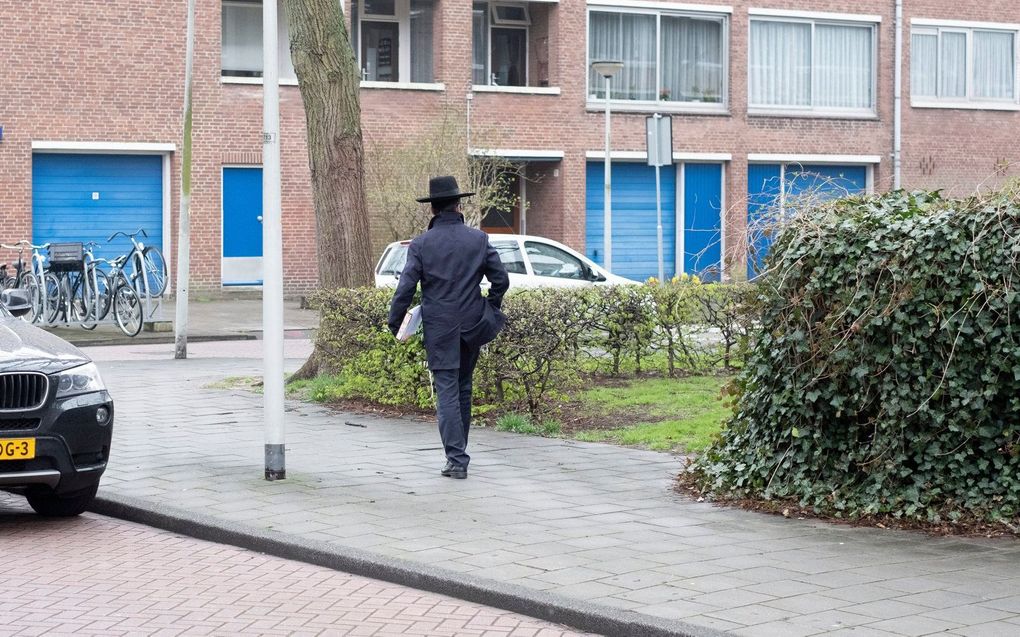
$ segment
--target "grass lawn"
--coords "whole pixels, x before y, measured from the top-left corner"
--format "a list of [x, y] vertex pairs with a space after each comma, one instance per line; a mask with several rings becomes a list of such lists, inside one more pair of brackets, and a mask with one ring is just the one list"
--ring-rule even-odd
[[[645, 379], [629, 381], [619, 386], [603, 386], [586, 390], [574, 396], [578, 411], [578, 420], [570, 428], [578, 440], [604, 442], [638, 446], [661, 451], [701, 451], [708, 445], [731, 410], [721, 398], [721, 389], [731, 380], [728, 376], [700, 376], [680, 379]], [[618, 422], [634, 423], [623, 427], [613, 427]]]

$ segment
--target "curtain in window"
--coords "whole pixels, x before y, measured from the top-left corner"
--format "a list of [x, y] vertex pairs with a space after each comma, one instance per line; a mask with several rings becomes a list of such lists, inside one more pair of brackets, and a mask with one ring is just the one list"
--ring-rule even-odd
[[290, 50], [289, 31], [289, 24], [287, 18], [287, 14], [282, 0], [278, 0], [278, 67], [279, 77], [285, 79], [296, 79], [296, 73], [293, 66]]
[[940, 72], [940, 97], [953, 97], [966, 98], [966, 33], [942, 32], [941, 37]]
[[723, 76], [722, 23], [717, 21], [700, 20], [677, 16], [661, 16], [661, 47], [662, 79], [659, 94], [660, 99], [674, 101], [703, 101], [716, 102], [721, 101], [723, 92]]
[[[602, 12], [590, 12], [589, 62], [597, 60], [620, 60], [625, 66], [612, 80], [612, 95], [613, 99], [656, 100], [658, 96], [656, 81], [656, 17], [652, 15], [626, 14]], [[589, 86], [593, 94], [604, 97], [606, 80], [590, 69], [589, 74]]]
[[973, 78], [974, 82], [973, 97], [1007, 99], [1014, 97], [1014, 38], [1013, 33], [973, 31]]
[[814, 69], [814, 106], [841, 108], [871, 108], [873, 103], [872, 94], [872, 27], [866, 27], [816, 24], [815, 28]]
[[749, 103], [755, 106], [809, 106], [811, 99], [811, 25], [803, 23], [788, 23], [773, 21], [751, 21]]
[[656, 17], [649, 15], [623, 14], [621, 27], [623, 47], [622, 59], [624, 67], [613, 80], [613, 93], [621, 99], [642, 100], [656, 100], [658, 96], [656, 60]]
[[916, 33], [911, 36], [910, 58], [911, 70], [911, 95], [937, 97], [937, 58], [938, 44], [937, 35], [933, 34]]
[[221, 52], [221, 67], [225, 74], [261, 76], [262, 66], [262, 14], [261, 5], [224, 3], [222, 7]]
[[417, 82], [430, 83], [434, 81], [433, 66], [433, 0], [411, 0], [410, 5], [411, 82]]
[[488, 5], [484, 3], [475, 3], [473, 7], [473, 58], [473, 85], [487, 85], [489, 81], [487, 68], [488, 64], [488, 19]]

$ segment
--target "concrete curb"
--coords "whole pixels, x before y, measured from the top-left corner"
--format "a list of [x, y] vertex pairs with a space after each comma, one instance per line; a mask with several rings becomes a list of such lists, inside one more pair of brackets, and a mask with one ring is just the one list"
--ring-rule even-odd
[[358, 549], [250, 527], [136, 498], [101, 494], [89, 509], [99, 514], [139, 523], [204, 540], [233, 546], [449, 596], [471, 602], [487, 605], [610, 637], [720, 637], [726, 634], [714, 629], [653, 617], [564, 597], [516, 585], [459, 573], [402, 559], [389, 557]]
[[[173, 332], [164, 335], [151, 337], [140, 336], [136, 337], [114, 336], [106, 338], [84, 337], [80, 338], [61, 333], [59, 336], [77, 347], [119, 346], [128, 345], [156, 345], [171, 344], [176, 341]], [[238, 341], [259, 340], [257, 334], [219, 334], [217, 335], [188, 335], [188, 343], [227, 341]]]

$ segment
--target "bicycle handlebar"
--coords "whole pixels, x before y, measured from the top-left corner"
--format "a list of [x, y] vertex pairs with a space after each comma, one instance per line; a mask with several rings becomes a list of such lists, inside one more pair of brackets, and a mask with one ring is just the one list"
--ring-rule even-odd
[[137, 235], [141, 234], [142, 236], [147, 238], [147, 234], [144, 228], [140, 228], [135, 232], [130, 234], [125, 232], [121, 231], [116, 232], [107, 239], [107, 243], [111, 241], [119, 235], [122, 235], [128, 238], [133, 239]]
[[47, 243], [40, 245], [35, 245], [26, 240], [21, 240], [12, 245], [0, 244], [0, 247], [12, 250], [21, 250], [25, 248], [36, 250], [48, 249], [51, 244]]

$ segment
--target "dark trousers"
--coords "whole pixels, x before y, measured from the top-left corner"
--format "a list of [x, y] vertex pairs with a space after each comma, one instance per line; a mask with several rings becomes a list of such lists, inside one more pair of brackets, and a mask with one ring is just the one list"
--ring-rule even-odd
[[432, 370], [437, 406], [437, 417], [439, 430], [447, 459], [457, 466], [468, 467], [470, 458], [466, 451], [471, 418], [472, 396], [472, 377], [479, 355], [479, 350], [467, 345], [462, 341], [460, 345], [460, 368], [454, 369]]

